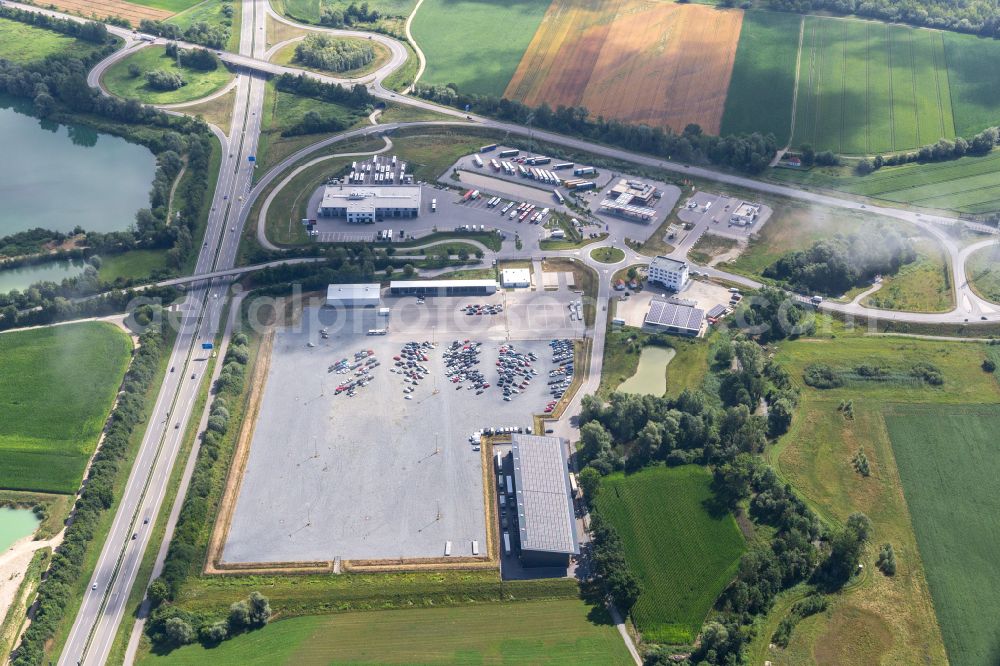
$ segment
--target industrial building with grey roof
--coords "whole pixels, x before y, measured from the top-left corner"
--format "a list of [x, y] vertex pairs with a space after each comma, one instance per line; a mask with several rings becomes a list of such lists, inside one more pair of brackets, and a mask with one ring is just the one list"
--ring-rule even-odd
[[514, 434], [512, 438], [512, 453], [521, 563], [526, 567], [545, 566], [569, 566], [571, 556], [579, 554], [572, 490], [569, 478], [567, 453], [563, 441], [558, 437]]

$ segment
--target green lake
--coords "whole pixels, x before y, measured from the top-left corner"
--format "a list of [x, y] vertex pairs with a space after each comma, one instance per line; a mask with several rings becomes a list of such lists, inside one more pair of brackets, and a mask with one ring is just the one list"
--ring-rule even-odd
[[666, 391], [666, 368], [677, 352], [672, 348], [653, 346], [645, 346], [641, 352], [636, 373], [620, 385], [617, 390], [624, 393], [639, 394], [647, 394], [657, 396], [663, 396]]
[[0, 507], [0, 553], [4, 552], [15, 542], [34, 533], [40, 522], [31, 509], [16, 509], [8, 507]]
[[60, 124], [35, 118], [22, 112], [24, 101], [0, 96], [0, 128], [4, 155], [0, 165], [0, 236], [38, 227], [68, 232], [79, 226], [89, 231], [105, 232], [123, 230], [133, 224], [136, 211], [148, 205], [148, 196], [155, 171], [155, 158], [151, 151], [143, 146], [81, 126]]
[[82, 273], [85, 264], [82, 260], [78, 261], [60, 260], [0, 270], [0, 293], [5, 293], [15, 289], [23, 291], [32, 284], [42, 281], [60, 282], [65, 278], [74, 277]]

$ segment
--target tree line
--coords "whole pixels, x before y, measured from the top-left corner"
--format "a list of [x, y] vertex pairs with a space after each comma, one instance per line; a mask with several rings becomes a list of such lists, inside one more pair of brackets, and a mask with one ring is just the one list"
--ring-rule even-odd
[[344, 105], [356, 109], [363, 109], [372, 105], [375, 99], [363, 84], [355, 84], [349, 88], [338, 84], [325, 83], [305, 75], [282, 74], [273, 78], [276, 89], [281, 91], [313, 98], [322, 101]]
[[147, 19], [142, 19], [139, 25], [139, 31], [173, 40], [181, 40], [215, 49], [223, 49], [227, 44], [231, 35], [230, 28], [220, 25], [213, 25], [203, 21], [196, 22], [183, 29], [175, 24]]
[[381, 17], [380, 12], [369, 8], [368, 2], [362, 2], [360, 6], [353, 2], [343, 9], [334, 5], [322, 4], [320, 11], [320, 24], [337, 28], [348, 27], [358, 24], [369, 24], [377, 22]]
[[964, 0], [958, 3], [951, 0], [766, 0], [771, 9], [801, 13], [812, 13], [818, 11], [827, 11], [844, 15], [853, 14], [889, 21], [949, 30], [991, 37], [1000, 37], [1000, 5], [994, 0]]
[[97, 532], [101, 518], [114, 504], [114, 485], [122, 472], [128, 469], [126, 462], [130, 437], [135, 429], [144, 422], [144, 398], [157, 376], [159, 361], [165, 347], [159, 328], [152, 327], [142, 334], [122, 384], [116, 405], [107, 422], [102, 443], [94, 457], [81, 493], [76, 502], [62, 542], [55, 550], [50, 566], [38, 590], [35, 615], [13, 657], [14, 666], [38, 666], [45, 661], [45, 645], [54, 636], [74, 598], [74, 592], [84, 584], [85, 560], [90, 543], [100, 548], [101, 540]]
[[917, 254], [911, 240], [894, 229], [879, 225], [873, 228], [865, 228], [854, 233], [817, 241], [808, 249], [790, 252], [764, 270], [763, 276], [779, 281], [798, 292], [840, 295], [853, 288], [867, 284], [878, 275], [893, 275], [903, 266], [916, 260]]
[[108, 32], [104, 24], [92, 21], [82, 22], [50, 16], [45, 14], [15, 8], [0, 4], [0, 18], [4, 18], [50, 30], [96, 44], [112, 44], [115, 40]]
[[510, 99], [461, 93], [452, 85], [445, 86], [418, 86], [415, 92], [418, 96], [442, 104], [515, 123], [575, 136], [620, 147], [632, 151], [647, 153], [674, 161], [706, 163], [755, 174], [767, 168], [779, 147], [773, 135], [760, 133], [720, 136], [706, 135], [698, 124], [688, 124], [679, 135], [667, 128], [628, 124], [614, 119], [592, 118], [586, 108], [559, 106], [554, 110], [545, 103], [535, 108]]
[[221, 492], [219, 468], [227, 464], [239, 429], [239, 422], [233, 418], [233, 410], [237, 409], [246, 379], [246, 372], [250, 354], [247, 335], [241, 333], [234, 335], [223, 359], [222, 369], [213, 387], [214, 393], [206, 429], [202, 434], [194, 471], [170, 543], [161, 576], [151, 583], [147, 595], [154, 608], [146, 628], [151, 640], [160, 647], [178, 646], [200, 640], [208, 645], [215, 644], [246, 629], [263, 626], [271, 612], [263, 613], [261, 599], [266, 605], [266, 599], [252, 595], [248, 601], [234, 604], [227, 620], [200, 618], [181, 610], [171, 603], [177, 596], [184, 581], [204, 559], [206, 544], [204, 528], [217, 510]]
[[295, 61], [310, 67], [336, 72], [342, 72], [357, 69], [369, 64], [375, 59], [375, 50], [371, 43], [367, 41], [337, 39], [324, 35], [314, 34], [307, 37], [295, 47]]
[[967, 155], [981, 156], [989, 153], [1000, 141], [1000, 128], [990, 127], [977, 134], [968, 141], [962, 137], [956, 137], [954, 141], [942, 138], [934, 144], [929, 144], [921, 147], [916, 151], [887, 156], [877, 155], [873, 158], [867, 158], [860, 160], [856, 167], [857, 172], [862, 175], [867, 175], [885, 166], [894, 166], [917, 162], [922, 163], [957, 159]]

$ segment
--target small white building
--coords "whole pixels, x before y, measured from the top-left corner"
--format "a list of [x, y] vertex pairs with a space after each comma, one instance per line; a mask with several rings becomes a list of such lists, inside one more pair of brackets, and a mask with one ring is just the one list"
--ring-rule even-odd
[[744, 202], [741, 202], [733, 212], [730, 217], [730, 223], [734, 225], [743, 226], [752, 225], [759, 216], [760, 206]]
[[509, 268], [501, 270], [501, 286], [505, 288], [525, 288], [530, 287], [530, 270], [526, 268]]
[[378, 307], [380, 303], [380, 293], [381, 289], [379, 283], [361, 283], [357, 284], [328, 284], [326, 307], [356, 308], [371, 307]]
[[664, 256], [656, 256], [650, 264], [648, 274], [648, 281], [660, 284], [674, 291], [680, 291], [686, 286], [689, 280], [689, 270], [686, 262], [669, 258]]

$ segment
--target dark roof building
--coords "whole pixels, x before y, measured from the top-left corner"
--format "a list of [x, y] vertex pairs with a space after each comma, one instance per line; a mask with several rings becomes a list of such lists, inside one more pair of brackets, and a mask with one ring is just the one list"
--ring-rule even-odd
[[700, 332], [704, 315], [704, 310], [676, 301], [671, 300], [667, 301], [654, 299], [650, 304], [650, 308], [643, 325], [648, 329], [661, 332], [675, 333], [688, 336], [697, 336]]
[[518, 520], [520, 559], [524, 567], [551, 566], [565, 567], [569, 565], [571, 556], [579, 554], [579, 550], [571, 485], [569, 479], [566, 449], [561, 439], [556, 437], [515, 434], [512, 438], [512, 451], [516, 505]]

